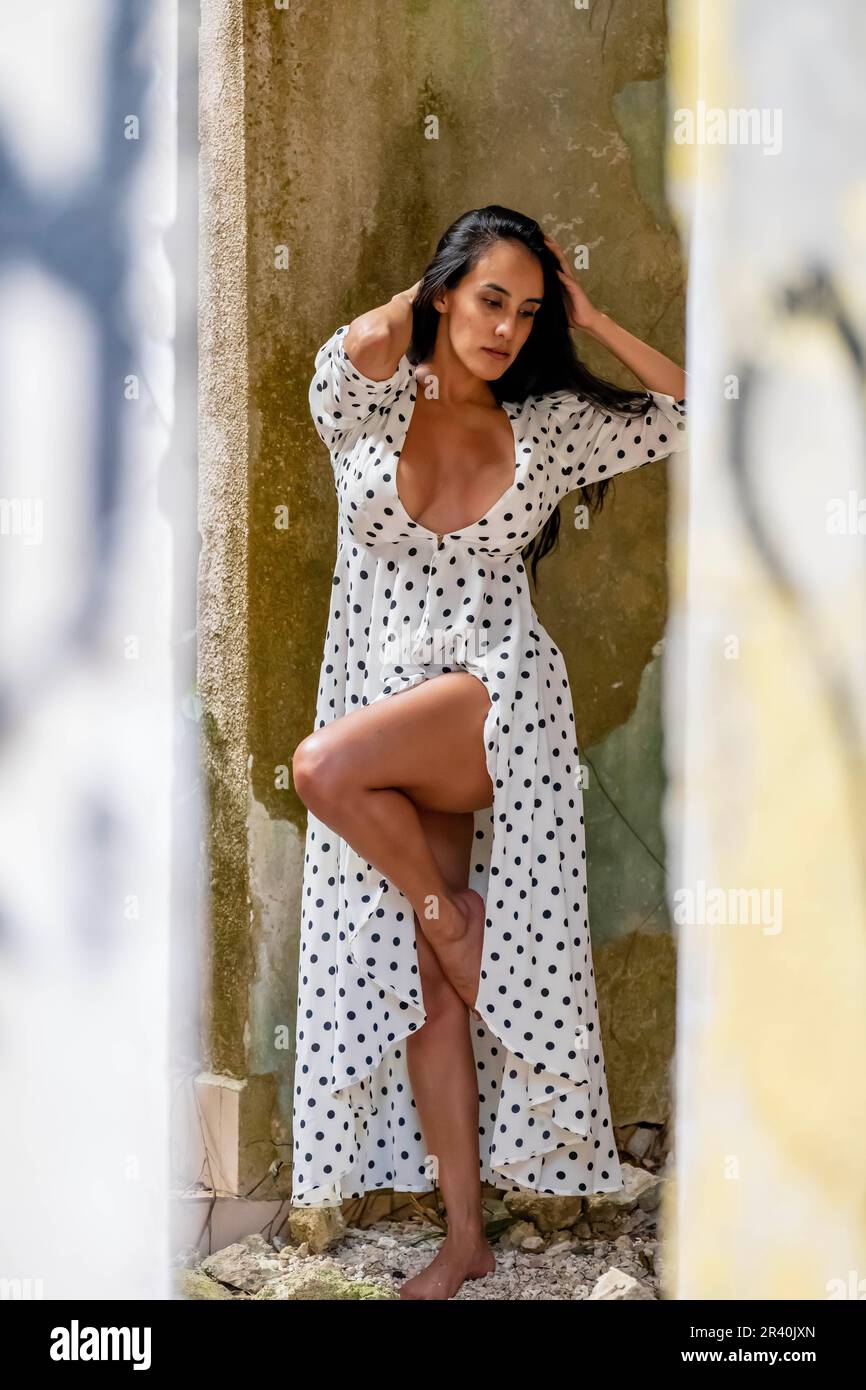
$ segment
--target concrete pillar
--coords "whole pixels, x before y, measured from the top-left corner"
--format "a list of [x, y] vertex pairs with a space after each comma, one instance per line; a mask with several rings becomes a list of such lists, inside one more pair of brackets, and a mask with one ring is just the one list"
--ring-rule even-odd
[[691, 423], [689, 470], [673, 469], [671, 652], [665, 680], [670, 782], [666, 821], [672, 854], [669, 896], [678, 938], [676, 1200], [668, 1211], [675, 1246], [669, 1293], [681, 1299], [862, 1298], [866, 1289], [866, 1108], [864, 1086], [866, 951], [866, 481], [864, 477], [864, 345], [866, 341], [866, 211], [860, 135], [866, 122], [862, 69], [866, 16], [856, 0], [823, 7], [797, 0], [680, 1], [673, 14], [672, 197], [690, 243], [689, 360]]

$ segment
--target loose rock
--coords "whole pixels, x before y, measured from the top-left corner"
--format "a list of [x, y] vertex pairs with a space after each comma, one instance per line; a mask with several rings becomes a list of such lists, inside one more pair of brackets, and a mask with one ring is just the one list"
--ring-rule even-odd
[[199, 1268], [207, 1275], [221, 1284], [248, 1293], [256, 1293], [271, 1279], [278, 1276], [285, 1268], [281, 1258], [271, 1245], [259, 1234], [253, 1234], [202, 1260]]
[[519, 1217], [532, 1222], [540, 1232], [547, 1233], [574, 1225], [582, 1215], [584, 1198], [578, 1197], [561, 1197], [520, 1191], [505, 1193], [504, 1204], [513, 1217]]
[[642, 1301], [655, 1299], [655, 1295], [647, 1288], [621, 1269], [612, 1267], [597, 1281], [589, 1296], [590, 1300]]
[[537, 1253], [545, 1249], [544, 1240], [538, 1233], [526, 1236], [520, 1241], [520, 1248], [530, 1253]]
[[337, 1206], [322, 1206], [307, 1208], [295, 1208], [290, 1212], [285, 1227], [296, 1245], [306, 1243], [312, 1252], [321, 1253], [343, 1238], [346, 1227], [341, 1208]]
[[200, 1270], [181, 1268], [174, 1271], [174, 1286], [178, 1297], [196, 1300], [232, 1300], [232, 1292]]

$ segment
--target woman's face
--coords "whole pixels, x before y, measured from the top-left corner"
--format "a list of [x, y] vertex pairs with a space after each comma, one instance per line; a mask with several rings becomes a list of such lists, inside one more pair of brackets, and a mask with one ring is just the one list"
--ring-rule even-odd
[[533, 319], [541, 304], [544, 291], [543, 273], [538, 258], [521, 243], [510, 240], [497, 240], [454, 288], [444, 291], [432, 301], [441, 315], [440, 331], [447, 333], [451, 349], [470, 372], [486, 380], [495, 380], [511, 365], [531, 332]]

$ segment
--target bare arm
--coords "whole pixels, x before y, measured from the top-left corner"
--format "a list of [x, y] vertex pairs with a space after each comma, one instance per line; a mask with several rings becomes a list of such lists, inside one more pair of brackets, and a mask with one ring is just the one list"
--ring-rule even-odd
[[677, 401], [684, 400], [686, 395], [686, 374], [675, 362], [628, 331], [605, 314], [594, 309], [588, 322], [582, 325], [583, 329], [607, 348], [628, 367], [647, 389], [670, 395]]
[[572, 328], [583, 330], [600, 342], [631, 370], [647, 389], [671, 396], [678, 402], [686, 398], [686, 373], [671, 359], [638, 338], [592, 305], [583, 287], [576, 281], [569, 268], [562, 250], [552, 237], [545, 233], [545, 240], [560, 262], [560, 277], [568, 294], [571, 305], [570, 324]]
[[411, 340], [412, 330], [412, 301], [421, 281], [419, 281], [409, 289], [397, 293], [385, 304], [365, 312], [352, 320], [344, 340], [345, 352], [356, 369], [372, 380], [385, 380], [393, 375]]

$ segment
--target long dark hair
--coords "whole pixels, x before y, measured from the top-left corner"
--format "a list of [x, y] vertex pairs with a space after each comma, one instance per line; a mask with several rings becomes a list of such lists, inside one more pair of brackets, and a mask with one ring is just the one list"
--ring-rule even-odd
[[[543, 274], [543, 301], [537, 310], [530, 334], [516, 358], [498, 380], [489, 383], [497, 401], [523, 402], [528, 396], [563, 389], [579, 393], [596, 406], [629, 416], [639, 414], [646, 406], [647, 392], [624, 389], [593, 374], [577, 356], [568, 322], [565, 291], [558, 274], [558, 260], [546, 244], [538, 221], [497, 204], [464, 212], [443, 233], [413, 301], [413, 332], [407, 355], [415, 366], [433, 351], [440, 318], [432, 300], [443, 289], [456, 287], [495, 240], [504, 239], [519, 241], [539, 259]], [[561, 522], [558, 506], [538, 534], [522, 552], [524, 562], [531, 561], [532, 580], [537, 585], [537, 563], [556, 546]], [[591, 515], [600, 511], [612, 479], [605, 479], [582, 488]]]

